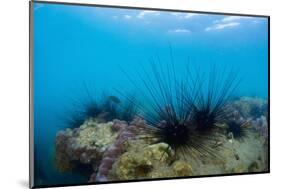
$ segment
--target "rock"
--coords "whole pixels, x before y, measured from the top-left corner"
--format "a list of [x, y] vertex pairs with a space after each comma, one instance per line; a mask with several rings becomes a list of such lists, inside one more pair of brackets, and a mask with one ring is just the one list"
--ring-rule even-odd
[[55, 161], [57, 168], [61, 171], [68, 171], [73, 168], [74, 165], [70, 162], [79, 162], [83, 164], [94, 164], [98, 163], [101, 159], [105, 151], [108, 147], [110, 145], [116, 140], [117, 134], [112, 128], [113, 122], [103, 123], [97, 123], [91, 119], [84, 121], [84, 124], [79, 127], [72, 130], [71, 129], [67, 129], [63, 131], [59, 131], [56, 137]]
[[193, 174], [191, 165], [188, 163], [180, 160], [175, 162], [171, 165], [171, 161], [173, 157], [173, 152], [167, 144], [163, 143], [157, 143], [159, 144], [148, 145], [142, 148], [133, 148], [129, 151], [120, 156], [120, 157], [113, 166], [113, 168], [110, 175], [111, 179], [109, 180], [128, 180], [141, 179], [158, 178], [171, 177], [190, 176]]
[[167, 144], [163, 143], [157, 143], [159, 144], [149, 145], [143, 148], [131, 148], [136, 150], [127, 152], [120, 156], [120, 157], [114, 165], [112, 172], [113, 177], [123, 180], [139, 179], [146, 178], [153, 178], [153, 175], [159, 175], [156, 170], [161, 166], [158, 164], [164, 165], [168, 162], [171, 157], [172, 152]]
[[175, 173], [175, 175], [180, 177], [185, 176], [191, 176], [192, 174], [192, 169], [191, 165], [186, 162], [182, 161], [178, 161], [174, 162], [172, 166], [173, 170]]
[[109, 146], [104, 154], [96, 174], [94, 172], [91, 176], [89, 182], [103, 182], [108, 180], [108, 176], [109, 172], [112, 168], [112, 166], [116, 160], [122, 154], [128, 143], [134, 139], [136, 135], [137, 131], [137, 127], [133, 125], [128, 126], [127, 122], [122, 121], [118, 120], [114, 120], [112, 128], [118, 131], [118, 136], [117, 136], [115, 141]]
[[237, 100], [236, 100], [231, 103], [231, 107], [235, 109], [239, 115], [245, 118], [251, 118], [255, 119], [263, 115], [267, 114], [267, 101], [259, 98], [249, 97], [242, 97]]
[[259, 134], [265, 138], [265, 140], [268, 140], [268, 121], [265, 116], [261, 116], [261, 117], [251, 121], [252, 127], [257, 131], [258, 131]]
[[247, 139], [243, 141], [234, 140], [233, 143], [227, 143], [225, 144], [225, 148], [223, 151], [222, 156], [225, 161], [223, 173], [230, 173], [228, 174], [237, 173], [241, 173], [254, 172], [251, 170], [256, 169], [255, 171], [263, 171], [267, 169], [266, 164], [267, 163], [260, 163], [264, 165], [262, 166], [255, 166], [257, 165], [252, 163], [255, 162], [259, 162], [263, 161], [267, 159], [267, 155], [262, 152], [266, 151], [263, 144], [263, 140], [260, 139], [260, 137], [256, 137], [258, 134], [252, 131], [248, 133], [248, 135]]
[[159, 143], [157, 144], [151, 145], [144, 149], [143, 154], [146, 158], [157, 160], [161, 162], [168, 162], [172, 154], [172, 152], [168, 144], [164, 143]]
[[248, 170], [250, 172], [255, 172], [259, 171], [260, 167], [258, 162], [256, 161], [254, 161], [249, 165]]
[[[75, 166], [74, 162], [95, 167], [89, 176], [89, 182], [98, 182], [128, 180], [175, 177], [184, 177], [196, 175], [203, 175], [222, 174], [251, 172], [268, 170], [267, 163], [268, 159], [267, 152], [266, 138], [261, 136], [255, 129], [267, 133], [267, 118], [265, 114], [266, 101], [255, 98], [244, 97], [238, 100], [233, 101], [228, 105], [237, 119], [251, 120], [252, 126], [246, 139], [242, 141], [237, 140], [227, 134], [220, 136], [219, 142], [214, 144], [217, 150], [218, 158], [204, 157], [198, 159], [192, 150], [186, 150], [183, 157], [180, 149], [176, 155], [174, 151], [167, 143], [157, 143], [144, 129], [147, 125], [143, 119], [137, 118], [130, 123], [118, 120], [106, 123], [100, 123], [90, 119], [85, 121], [79, 128], [73, 129], [68, 129], [58, 132], [56, 139], [56, 162], [59, 170], [64, 171], [70, 170]], [[221, 129], [225, 129], [223, 123]]]
[[237, 121], [245, 121], [249, 122], [251, 127], [255, 130], [262, 136], [263, 136], [265, 140], [268, 140], [268, 104], [267, 100], [259, 98], [247, 97], [242, 97], [237, 100], [233, 101], [227, 105], [227, 107], [230, 111], [233, 118]]
[[148, 175], [148, 174], [153, 168], [152, 161], [147, 158], [143, 156], [140, 156], [136, 153], [126, 153], [122, 155], [119, 160], [115, 166], [115, 175], [116, 175], [118, 179], [125, 180], [129, 180], [133, 179], [142, 178]]
[[57, 133], [56, 140], [56, 149], [55, 164], [59, 171], [63, 172], [71, 170], [73, 167], [73, 166], [70, 162], [70, 160], [68, 155], [66, 152], [66, 148], [67, 150], [68, 143], [71, 139], [72, 135], [72, 131], [69, 129], [64, 130], [66, 131], [61, 131]]

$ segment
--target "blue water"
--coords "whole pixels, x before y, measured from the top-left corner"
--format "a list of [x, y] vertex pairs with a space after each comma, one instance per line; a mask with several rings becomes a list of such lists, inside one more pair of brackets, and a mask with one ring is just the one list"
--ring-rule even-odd
[[120, 71], [120, 66], [128, 73], [134, 76], [137, 68], [148, 66], [149, 60], [153, 57], [159, 56], [162, 62], [168, 63], [171, 59], [170, 48], [174, 58], [176, 72], [180, 75], [186, 63], [199, 66], [203, 71], [213, 64], [223, 67], [233, 67], [239, 71], [239, 75], [242, 79], [237, 95], [242, 96], [256, 96], [267, 99], [268, 83], [268, 24], [266, 18], [252, 17], [233, 17], [220, 15], [200, 14], [195, 15], [183, 13], [159, 12], [145, 12], [137, 10], [62, 5], [34, 3], [34, 103], [35, 143], [37, 147], [37, 157], [40, 163], [41, 176], [50, 184], [82, 182], [86, 181], [74, 174], [60, 174], [55, 170], [53, 160], [55, 135], [57, 131], [63, 128], [63, 117], [72, 106], [73, 101], [83, 99], [85, 95], [85, 84], [98, 94], [105, 90], [111, 92], [118, 88], [128, 88], [132, 86], [127, 77]]

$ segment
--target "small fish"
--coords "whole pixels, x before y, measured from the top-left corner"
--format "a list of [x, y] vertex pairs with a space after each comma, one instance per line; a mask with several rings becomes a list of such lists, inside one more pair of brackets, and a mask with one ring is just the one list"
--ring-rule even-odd
[[113, 102], [117, 104], [120, 104], [121, 102], [121, 101], [118, 97], [114, 96], [108, 96], [108, 99]]
[[96, 118], [97, 120], [101, 122], [105, 121], [105, 120], [109, 113], [107, 112], [103, 112], [99, 114], [98, 114]]

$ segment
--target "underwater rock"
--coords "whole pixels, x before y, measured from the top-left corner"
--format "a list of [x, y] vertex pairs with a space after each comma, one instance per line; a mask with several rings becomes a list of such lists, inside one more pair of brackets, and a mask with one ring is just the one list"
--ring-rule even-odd
[[108, 180], [107, 176], [108, 176], [110, 170], [111, 170], [112, 166], [117, 159], [123, 152], [126, 147], [126, 143], [134, 139], [136, 135], [141, 128], [142, 127], [135, 126], [142, 122], [140, 121], [142, 120], [134, 120], [129, 126], [126, 121], [114, 120], [113, 122], [112, 129], [116, 131], [118, 131], [118, 135], [116, 138], [115, 142], [110, 146], [109, 146], [104, 154], [100, 165], [97, 173], [94, 172], [91, 176], [89, 182], [93, 182], [97, 181], [100, 182], [104, 182]]
[[174, 162], [172, 166], [176, 176], [191, 176], [193, 171], [192, 172], [192, 168], [190, 164], [186, 162], [182, 161], [177, 161], [175, 162]]
[[[146, 179], [174, 177], [182, 177], [196, 175], [205, 175], [264, 171], [268, 169], [267, 148], [265, 137], [255, 131], [262, 131], [263, 134], [267, 134], [268, 129], [267, 120], [267, 115], [261, 114], [266, 103], [261, 100], [245, 97], [227, 104], [238, 119], [245, 120], [250, 120], [251, 128], [245, 140], [239, 140], [229, 133], [221, 136], [217, 140], [213, 145], [220, 157], [218, 158], [203, 157], [197, 159], [192, 155], [193, 151], [186, 153], [184, 158], [180, 156], [176, 156], [174, 151], [167, 143], [158, 143], [150, 138], [144, 129], [147, 125], [144, 119], [137, 117], [130, 123], [124, 121], [116, 120], [106, 123], [99, 123], [91, 119], [87, 120], [78, 128], [61, 131], [57, 133], [56, 142], [56, 163], [60, 171], [69, 171], [76, 165], [72, 162], [77, 162], [84, 165], [91, 166], [93, 169], [88, 172], [89, 182], [100, 182], [124, 180]], [[258, 107], [259, 110], [250, 110], [253, 106]], [[221, 129], [225, 129], [222, 123]]]
[[117, 132], [112, 129], [113, 122], [103, 123], [99, 123], [95, 122], [91, 119], [85, 121], [85, 123], [78, 128], [72, 129], [74, 130], [68, 129], [64, 131], [58, 131], [56, 138], [55, 159], [57, 167], [60, 171], [66, 171], [70, 170], [74, 166], [71, 162], [79, 160], [78, 161], [83, 164], [97, 164], [101, 159], [105, 151], [115, 140], [117, 136]]
[[161, 162], [169, 162], [170, 159], [173, 152], [171, 150], [168, 144], [164, 143], [157, 143], [159, 144], [154, 144], [149, 146], [143, 150], [143, 155], [148, 158], [157, 160]]
[[268, 104], [267, 100], [262, 99], [258, 98], [248, 97], [242, 97], [234, 101], [227, 105], [232, 113], [232, 118], [233, 116], [236, 121], [245, 122], [249, 122], [253, 129], [255, 130], [262, 135], [266, 141], [268, 137], [268, 108]]
[[56, 140], [56, 149], [55, 160], [56, 166], [58, 169], [58, 170], [62, 172], [69, 171], [73, 169], [73, 165], [70, 163], [70, 159], [67, 154], [66, 151], [67, 145], [68, 147], [68, 142], [70, 141], [72, 136], [72, 131], [69, 129], [64, 130], [66, 131], [61, 131], [57, 133]]
[[259, 163], [257, 161], [253, 161], [248, 168], [249, 173], [250, 172], [254, 172], [259, 171], [259, 167], [260, 167]]
[[135, 153], [126, 153], [122, 155], [122, 156], [119, 160], [119, 161], [116, 165], [116, 171], [115, 173], [118, 178], [122, 180], [129, 180], [138, 178], [142, 178], [146, 176], [153, 168], [153, 165], [151, 160], [146, 157], [140, 156], [139, 156]]
[[109, 146], [104, 154], [100, 165], [97, 173], [94, 172], [91, 176], [89, 182], [93, 182], [95, 181], [102, 182], [107, 181], [107, 176], [109, 171], [112, 167], [112, 165], [115, 161], [117, 157], [121, 154], [123, 149], [123, 145], [121, 145], [125, 142], [125, 138], [127, 138], [123, 135], [129, 135], [125, 130], [128, 126], [126, 122], [123, 122], [118, 120], [114, 120], [114, 125], [113, 123], [112, 129], [119, 132], [118, 136], [115, 142], [110, 146]]
[[[112, 169], [108, 174], [108, 180], [124, 180], [147, 179], [157, 178], [178, 177], [182, 177], [198, 175], [228, 174], [256, 171], [262, 171], [267, 170], [267, 166], [266, 162], [267, 156], [263, 153], [264, 149], [263, 141], [257, 137], [257, 133], [251, 131], [246, 140], [238, 140], [234, 139], [230, 140], [226, 136], [221, 139], [221, 148], [217, 148], [218, 153], [222, 155], [219, 159], [205, 158], [203, 162], [199, 159], [194, 159], [191, 154], [186, 154], [186, 158], [176, 157], [172, 149], [167, 144], [163, 143], [151, 144], [144, 142], [143, 143], [130, 141], [131, 145], [126, 150], [112, 165]], [[258, 166], [252, 163], [257, 162]]]
[[237, 100], [233, 101], [230, 105], [236, 114], [239, 114], [237, 115], [244, 118], [248, 118], [255, 119], [260, 117], [263, 115], [267, 115], [267, 106], [268, 108], [267, 100], [261, 99], [262, 98], [248, 97], [242, 97]]
[[[226, 148], [224, 151], [224, 156], [223, 156], [225, 160], [224, 169], [223, 173], [241, 173], [252, 172], [253, 168], [256, 168], [256, 171], [262, 171], [267, 170], [267, 164], [265, 163], [267, 160], [267, 155], [263, 152], [267, 150], [264, 147], [264, 140], [259, 137], [258, 133], [251, 131], [253, 132], [249, 132], [249, 134], [246, 140], [242, 141], [237, 140], [233, 139], [232, 143], [229, 142], [225, 144]], [[253, 166], [253, 162], [259, 162], [257, 167], [255, 163]]]
[[252, 120], [251, 125], [252, 123], [253, 128], [256, 130], [267, 140], [268, 136], [268, 121], [265, 116], [260, 116], [262, 117], [255, 119], [257, 120]]
[[142, 149], [141, 153], [138, 148], [134, 151], [126, 152], [120, 156], [120, 157], [117, 162], [113, 165], [113, 169], [111, 173], [115, 178], [123, 180], [139, 179], [144, 178], [153, 178], [156, 173], [157, 167], [160, 167], [160, 164], [164, 165], [168, 163], [168, 161], [171, 157], [172, 152], [171, 151], [168, 145], [164, 143], [157, 143], [159, 144], [149, 145], [147, 146]]

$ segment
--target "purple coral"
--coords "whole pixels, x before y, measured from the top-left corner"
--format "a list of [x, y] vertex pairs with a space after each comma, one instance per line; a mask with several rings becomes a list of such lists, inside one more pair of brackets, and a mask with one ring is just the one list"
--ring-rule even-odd
[[132, 125], [128, 125], [127, 122], [118, 120], [114, 120], [113, 123], [112, 129], [113, 129], [119, 132], [116, 141], [110, 146], [109, 146], [104, 154], [100, 165], [97, 173], [93, 173], [90, 178], [90, 182], [105, 182], [108, 180], [107, 176], [117, 158], [121, 155], [124, 149], [124, 143], [128, 140], [134, 139], [136, 135], [136, 131], [139, 129], [137, 125], [139, 121], [140, 123], [140, 119], [136, 120], [135, 120], [130, 124]]

